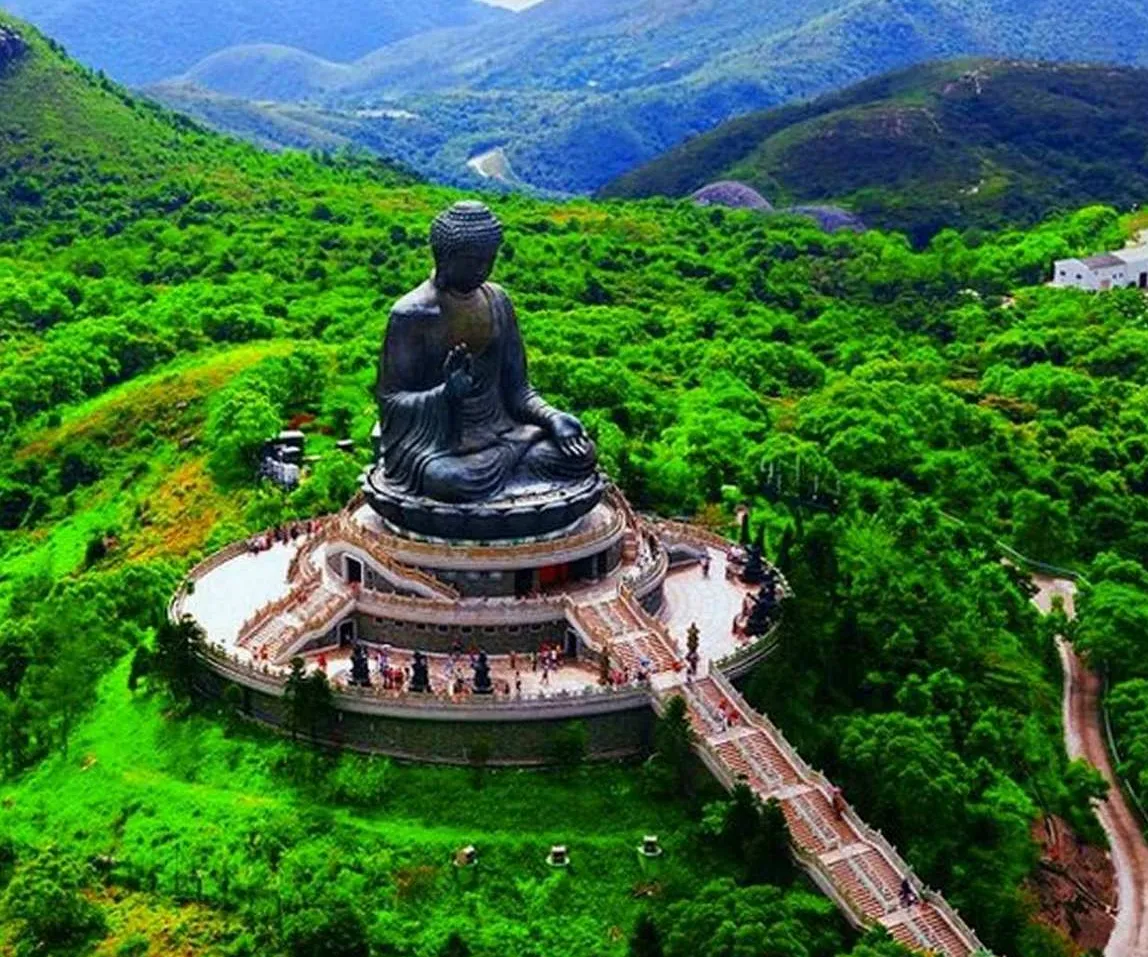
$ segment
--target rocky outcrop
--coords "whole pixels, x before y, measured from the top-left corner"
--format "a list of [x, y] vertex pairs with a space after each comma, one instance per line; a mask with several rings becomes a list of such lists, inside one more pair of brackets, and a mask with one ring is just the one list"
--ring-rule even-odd
[[26, 51], [27, 45], [20, 35], [10, 28], [0, 24], [0, 71]]
[[749, 209], [767, 212], [772, 210], [772, 205], [758, 192], [746, 184], [735, 181], [720, 181], [706, 186], [695, 192], [691, 198], [696, 205], [703, 206], [721, 206], [729, 208]]

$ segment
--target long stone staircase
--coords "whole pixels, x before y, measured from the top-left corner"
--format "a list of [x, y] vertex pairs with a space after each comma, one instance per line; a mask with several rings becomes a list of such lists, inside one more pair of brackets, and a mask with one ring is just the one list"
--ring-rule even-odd
[[[712, 772], [728, 788], [744, 782], [763, 800], [777, 799], [786, 818], [796, 858], [826, 894], [860, 927], [883, 924], [894, 939], [915, 950], [943, 957], [965, 957], [988, 953], [971, 929], [941, 895], [927, 888], [880, 833], [867, 826], [839, 795], [835, 808], [835, 787], [821, 774], [811, 769], [770, 721], [752, 708], [718, 669], [694, 680], [688, 678], [675, 643], [664, 626], [625, 593], [570, 607], [567, 616], [592, 652], [607, 650], [612, 663], [632, 668], [644, 657], [657, 675], [655, 701], [660, 709], [674, 695], [684, 696], [699, 753]], [[908, 898], [902, 896], [902, 882], [907, 879], [912, 892]]]
[[[964, 957], [987, 952], [974, 933], [940, 894], [926, 888], [885, 838], [864, 823], [842, 798], [834, 808], [834, 788], [824, 776], [808, 767], [771, 722], [750, 707], [727, 679], [717, 672], [695, 681], [681, 680], [658, 691], [659, 706], [677, 694], [684, 696], [701, 757], [727, 788], [744, 782], [763, 800], [777, 800], [785, 815], [796, 857], [818, 885], [843, 909], [849, 919], [859, 926], [884, 925], [895, 940], [915, 950], [944, 957]], [[907, 878], [912, 891], [911, 899], [902, 900], [902, 882]]]

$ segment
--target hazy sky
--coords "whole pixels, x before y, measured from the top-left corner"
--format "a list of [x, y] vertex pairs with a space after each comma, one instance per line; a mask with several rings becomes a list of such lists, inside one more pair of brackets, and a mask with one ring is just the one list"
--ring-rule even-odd
[[492, 5], [498, 6], [513, 10], [520, 10], [544, 1], [542, 0], [481, 0]]

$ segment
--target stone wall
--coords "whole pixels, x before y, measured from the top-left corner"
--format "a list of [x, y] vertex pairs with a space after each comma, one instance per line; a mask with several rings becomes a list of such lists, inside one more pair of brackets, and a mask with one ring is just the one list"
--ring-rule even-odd
[[[571, 723], [571, 719], [504, 721], [451, 721], [371, 715], [348, 711], [336, 711], [314, 731], [316, 739], [325, 744], [422, 762], [467, 764], [476, 745], [489, 748], [490, 765], [535, 765], [553, 763], [555, 735]], [[588, 730], [588, 759], [603, 760], [642, 756], [650, 753], [655, 716], [651, 707], [643, 704], [632, 709], [577, 718]], [[288, 726], [286, 701], [280, 697], [234, 684], [215, 672], [203, 667], [196, 678], [201, 693], [210, 698], [221, 698], [228, 687], [237, 689], [227, 694], [245, 716], [283, 731]]]
[[436, 625], [395, 620], [356, 613], [359, 639], [377, 644], [387, 644], [431, 652], [448, 653], [457, 642], [467, 649], [475, 646], [491, 654], [504, 655], [512, 651], [526, 653], [536, 650], [542, 644], [566, 643], [569, 627], [565, 618], [536, 624], [483, 626]]

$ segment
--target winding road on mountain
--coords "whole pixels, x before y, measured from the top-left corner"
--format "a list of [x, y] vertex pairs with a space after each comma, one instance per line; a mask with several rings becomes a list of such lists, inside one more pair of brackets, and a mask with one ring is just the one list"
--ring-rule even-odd
[[[1085, 666], [1068, 641], [1058, 637], [1057, 644], [1065, 675], [1063, 710], [1066, 745], [1070, 758], [1083, 757], [1098, 769], [1111, 786], [1108, 798], [1096, 805], [1096, 813], [1109, 839], [1118, 888], [1118, 908], [1115, 925], [1105, 950], [1106, 957], [1148, 957], [1148, 847], [1138, 822], [1116, 778], [1104, 736], [1100, 706], [1101, 683], [1099, 677]], [[1074, 616], [1075, 582], [1065, 579], [1034, 574], [1033, 580], [1038, 589], [1034, 601], [1043, 612], [1049, 612], [1056, 597], [1062, 598], [1066, 615]]]

